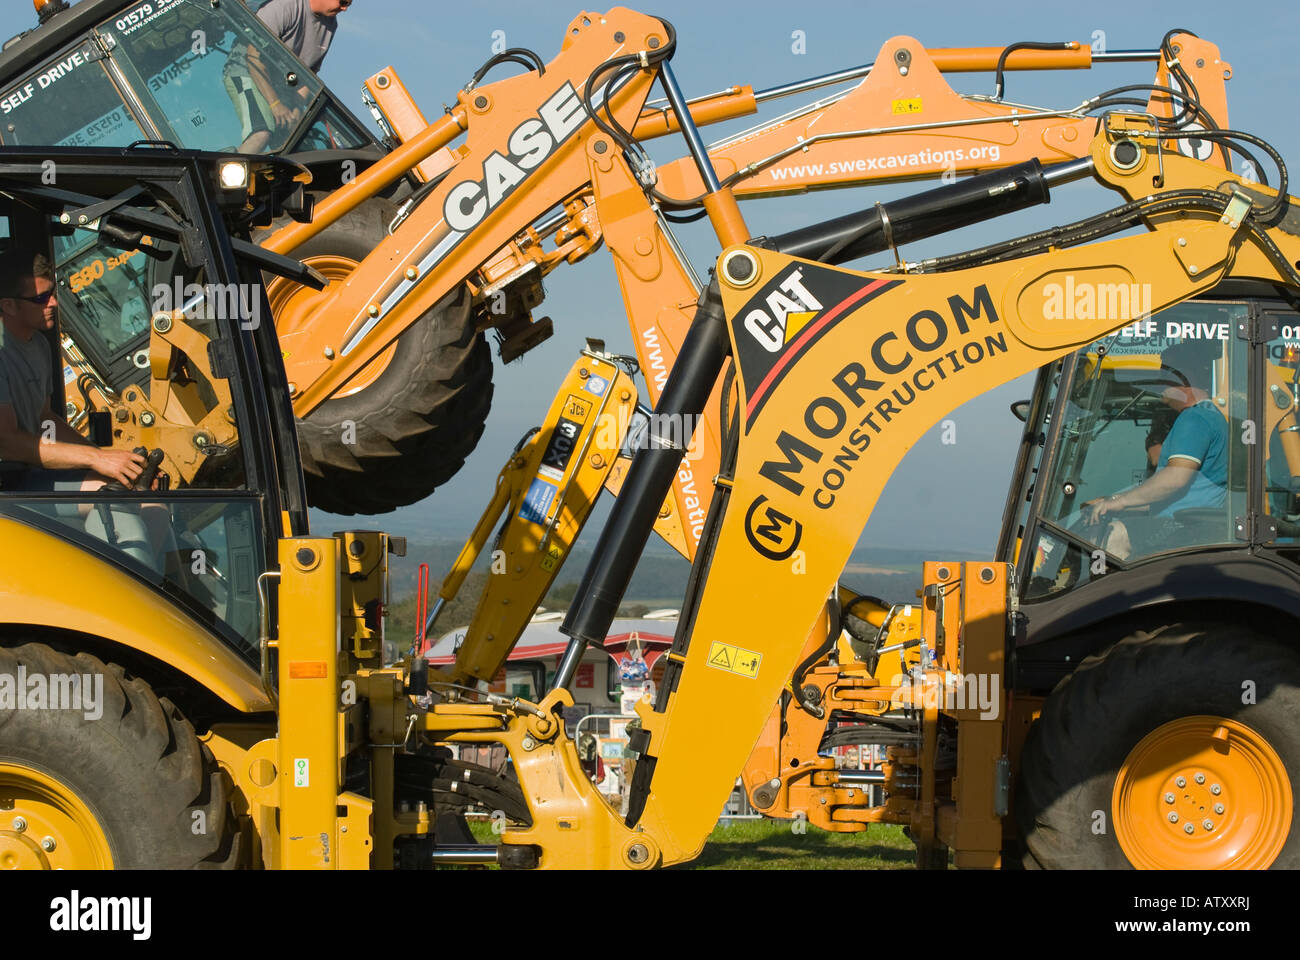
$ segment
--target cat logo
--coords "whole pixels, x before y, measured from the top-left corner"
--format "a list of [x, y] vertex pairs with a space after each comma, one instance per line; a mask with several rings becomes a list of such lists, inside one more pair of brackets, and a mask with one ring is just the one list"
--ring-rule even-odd
[[754, 306], [744, 318], [744, 329], [768, 352], [778, 352], [800, 332], [817, 312], [823, 309], [822, 305], [802, 283], [802, 268], [797, 268], [780, 281], [777, 288], [768, 293], [765, 299], [767, 310]]
[[798, 547], [802, 534], [803, 527], [801, 523], [770, 506], [764, 507], [768, 499], [765, 495], [760, 495], [749, 506], [745, 519], [745, 532], [750, 545], [761, 555], [771, 560], [780, 561], [789, 558]]

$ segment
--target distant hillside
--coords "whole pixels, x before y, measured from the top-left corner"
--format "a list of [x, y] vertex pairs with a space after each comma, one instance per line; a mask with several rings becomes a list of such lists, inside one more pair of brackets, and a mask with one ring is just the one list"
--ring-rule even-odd
[[[937, 552], [903, 548], [860, 548], [852, 554], [842, 580], [851, 589], [892, 601], [909, 601], [921, 585], [922, 561], [944, 559], [957, 561], [987, 559], [982, 555], [966, 551], [949, 550]], [[685, 559], [656, 540], [648, 547], [635, 572], [625, 602], [654, 608], [680, 606], [690, 566]], [[431, 590], [435, 592], [461, 549], [460, 541], [437, 540], [430, 542], [409, 542], [406, 558], [390, 558], [393, 602], [402, 600], [414, 593], [420, 562], [430, 563]], [[590, 560], [590, 548], [577, 547], [569, 557], [552, 585], [551, 596], [565, 601], [570, 598]], [[486, 574], [489, 564], [488, 556], [483, 556], [473, 570]]]

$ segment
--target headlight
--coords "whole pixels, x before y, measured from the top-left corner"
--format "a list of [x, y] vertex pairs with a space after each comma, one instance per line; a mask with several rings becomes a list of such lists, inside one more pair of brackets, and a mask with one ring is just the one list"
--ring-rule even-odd
[[219, 178], [221, 185], [224, 189], [247, 189], [249, 178], [249, 169], [246, 163], [242, 161], [231, 160], [221, 162], [219, 169]]

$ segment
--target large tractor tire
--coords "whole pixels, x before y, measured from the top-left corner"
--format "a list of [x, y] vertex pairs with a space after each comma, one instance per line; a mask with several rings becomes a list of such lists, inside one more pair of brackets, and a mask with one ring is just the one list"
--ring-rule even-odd
[[[13, 804], [0, 810], [0, 869], [144, 869], [233, 868], [240, 853], [227, 779], [190, 724], [168, 700], [158, 698], [144, 681], [82, 652], [72, 657], [40, 644], [30, 643], [0, 651], [0, 683], [14, 683], [10, 691], [24, 697], [25, 709], [0, 709], [0, 796]], [[93, 707], [83, 698], [78, 709], [52, 709], [50, 677], [90, 677], [94, 687], [102, 683], [102, 699]], [[37, 708], [37, 686], [45, 686], [45, 708]]]
[[1021, 761], [1015, 809], [1028, 868], [1121, 869], [1300, 868], [1300, 655], [1248, 627], [1216, 623], [1181, 623], [1127, 636], [1102, 655], [1088, 658], [1053, 691], [1027, 739]]
[[[462, 284], [447, 294], [337, 394], [297, 422], [309, 504], [334, 514], [381, 514], [422, 499], [457, 473], [481, 437], [492, 398], [492, 359], [484, 335], [476, 330], [468, 290]], [[374, 198], [291, 253], [319, 270], [333, 282], [344, 280], [383, 239], [397, 207], [383, 198]], [[283, 280], [275, 280], [268, 291], [277, 316], [295, 296], [315, 294]]]

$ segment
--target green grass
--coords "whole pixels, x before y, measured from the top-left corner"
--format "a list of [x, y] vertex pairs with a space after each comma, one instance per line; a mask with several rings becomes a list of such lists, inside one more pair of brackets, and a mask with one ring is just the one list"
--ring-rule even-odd
[[[694, 861], [670, 869], [752, 870], [809, 869], [910, 869], [914, 864], [914, 846], [896, 825], [870, 824], [865, 832], [848, 834], [830, 833], [805, 823], [770, 820], [748, 820], [720, 823], [710, 835], [700, 856]], [[487, 820], [470, 820], [470, 828], [480, 843], [498, 843]]]
[[693, 862], [674, 869], [715, 869], [777, 870], [788, 869], [905, 869], [914, 866], [914, 844], [903, 835], [901, 826], [870, 824], [863, 833], [830, 833], [805, 823], [770, 820], [722, 822], [713, 830], [700, 856]]

